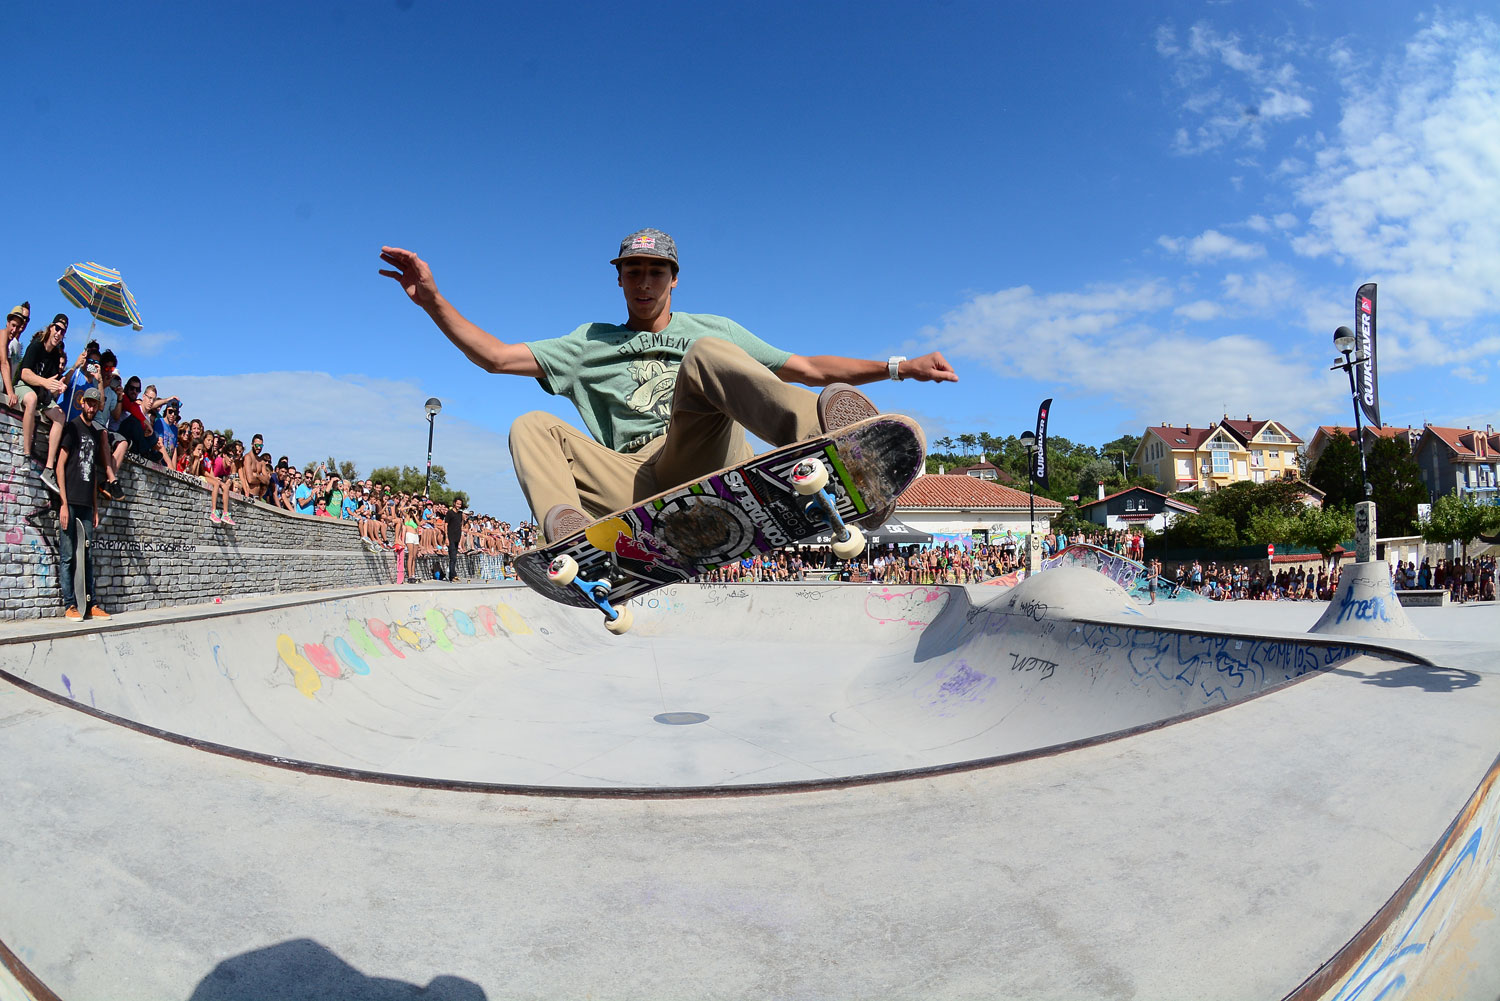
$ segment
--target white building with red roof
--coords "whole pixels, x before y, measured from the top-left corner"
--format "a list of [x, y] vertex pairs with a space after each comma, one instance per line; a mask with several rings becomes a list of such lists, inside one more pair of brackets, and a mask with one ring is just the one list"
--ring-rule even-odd
[[[1028, 492], [963, 474], [930, 474], [918, 477], [897, 499], [896, 514], [900, 521], [933, 535], [937, 542], [1002, 537], [1007, 531], [1023, 536], [1031, 526]], [[1062, 504], [1041, 496], [1035, 496], [1036, 530], [1047, 532], [1051, 517], [1061, 513]]]
[[1112, 530], [1148, 529], [1158, 534], [1182, 515], [1198, 513], [1198, 508], [1142, 486], [1133, 486], [1085, 504], [1080, 504], [1078, 509], [1081, 517]]

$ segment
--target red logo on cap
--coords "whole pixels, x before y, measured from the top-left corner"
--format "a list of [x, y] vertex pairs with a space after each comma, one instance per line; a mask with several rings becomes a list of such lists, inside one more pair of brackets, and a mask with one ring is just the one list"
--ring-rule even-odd
[[631, 245], [631, 249], [654, 249], [655, 245], [655, 238], [648, 236], [640, 236], [633, 239]]

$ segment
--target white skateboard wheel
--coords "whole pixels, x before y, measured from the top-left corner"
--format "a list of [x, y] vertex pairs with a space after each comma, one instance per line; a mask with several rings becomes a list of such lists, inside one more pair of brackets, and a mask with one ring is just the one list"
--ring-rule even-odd
[[555, 558], [549, 566], [548, 577], [554, 584], [565, 586], [571, 583], [575, 578], [579, 569], [575, 559], [566, 554], [562, 554]]
[[819, 459], [810, 458], [798, 462], [791, 471], [791, 481], [798, 494], [805, 496], [814, 494], [823, 489], [828, 483], [829, 475], [827, 468]]
[[848, 560], [861, 553], [865, 546], [865, 541], [862, 531], [855, 525], [846, 525], [847, 537], [841, 540], [835, 540], [830, 548], [838, 559]]
[[618, 635], [626, 632], [633, 626], [633, 616], [632, 609], [628, 606], [615, 606], [617, 617], [612, 620], [605, 620], [605, 627], [610, 633]]

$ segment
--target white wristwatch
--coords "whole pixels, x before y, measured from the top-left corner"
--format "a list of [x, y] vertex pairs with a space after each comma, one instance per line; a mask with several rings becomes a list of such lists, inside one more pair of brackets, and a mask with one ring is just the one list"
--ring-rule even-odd
[[892, 356], [888, 362], [889, 379], [893, 381], [902, 381], [902, 377], [899, 372], [899, 367], [900, 363], [907, 360], [906, 356]]

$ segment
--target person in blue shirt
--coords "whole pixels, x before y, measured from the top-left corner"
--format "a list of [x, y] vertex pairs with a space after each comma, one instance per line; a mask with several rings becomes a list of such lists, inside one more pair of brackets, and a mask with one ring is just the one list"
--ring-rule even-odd
[[293, 494], [297, 513], [305, 515], [314, 515], [314, 497], [313, 492], [304, 479], [298, 476], [298, 484]]

